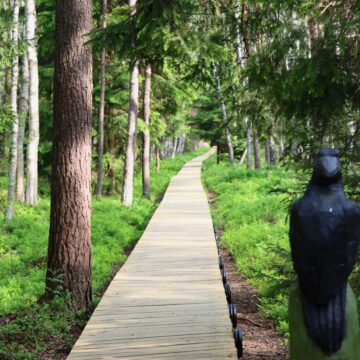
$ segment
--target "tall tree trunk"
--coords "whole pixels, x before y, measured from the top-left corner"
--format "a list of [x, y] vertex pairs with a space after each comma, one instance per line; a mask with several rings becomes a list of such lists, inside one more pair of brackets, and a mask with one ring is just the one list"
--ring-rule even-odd
[[39, 85], [38, 68], [36, 30], [36, 17], [35, 0], [26, 0], [25, 4], [26, 26], [26, 35], [25, 37], [28, 44], [27, 50], [29, 65], [29, 136], [27, 154], [27, 173], [26, 196], [26, 202], [31, 205], [35, 206], [37, 204], [38, 186], [38, 159], [39, 137]]
[[177, 137], [174, 138], [172, 153], [171, 157], [174, 158], [175, 158], [177, 151], [179, 138]]
[[254, 127], [253, 134], [253, 143], [254, 151], [255, 169], [261, 170], [261, 163], [260, 150], [260, 146], [257, 129], [255, 128]]
[[156, 170], [158, 174], [160, 171], [161, 162], [160, 157], [160, 151], [158, 146], [156, 146]]
[[26, 120], [28, 115], [29, 93], [29, 70], [28, 57], [26, 51], [23, 56], [22, 72], [23, 76], [23, 81], [21, 87], [21, 91], [19, 105], [19, 125], [17, 143], [17, 158], [17, 192], [16, 192], [18, 201], [23, 202], [25, 201], [24, 172], [24, 139]]
[[247, 169], [251, 169], [253, 167], [252, 150], [252, 125], [250, 120], [248, 120], [246, 121], [247, 125]]
[[273, 136], [270, 136], [269, 141], [269, 149], [270, 165], [271, 165], [275, 166], [277, 161], [276, 150], [276, 144], [275, 144]]
[[[7, 108], [6, 107], [8, 103], [9, 89], [9, 76], [10, 72], [8, 67], [5, 67], [4, 72], [4, 80], [1, 98], [1, 101], [3, 108]], [[6, 148], [7, 132], [5, 128], [0, 134], [0, 157], [4, 158], [5, 156], [6, 158]]]
[[220, 78], [214, 61], [212, 61], [211, 64], [212, 69], [214, 78], [216, 85], [216, 87], [218, 99], [220, 103], [220, 108], [223, 120], [225, 124], [225, 136], [228, 149], [229, 159], [231, 163], [234, 163], [234, 153], [229, 130], [228, 123], [226, 108], [222, 92]]
[[143, 196], [150, 199], [150, 122], [151, 100], [151, 80], [152, 72], [151, 65], [147, 64], [146, 66], [144, 87], [144, 91], [143, 96], [144, 96], [143, 107], [143, 117], [145, 124], [145, 128], [143, 134], [142, 164], [142, 172], [143, 192]]
[[[104, 120], [105, 98], [106, 72], [106, 51], [103, 47], [101, 54], [101, 62], [100, 67], [101, 67], [100, 90], [99, 118], [98, 131], [98, 150], [97, 173], [97, 180], [96, 195], [99, 199], [102, 195], [103, 166], [104, 142]], [[106, 30], [107, 24], [107, 0], [102, 0], [103, 13], [103, 17], [102, 28]]]
[[266, 138], [265, 143], [265, 157], [267, 164], [270, 164], [270, 147], [269, 138]]
[[48, 268], [46, 278], [46, 294], [48, 298], [53, 298], [55, 290], [62, 289], [71, 293], [71, 304], [73, 309], [84, 309], [90, 306], [92, 297], [91, 276], [91, 241], [90, 232], [91, 210], [91, 144], [92, 86], [92, 52], [90, 46], [83, 44], [87, 41], [85, 36], [92, 30], [92, 5], [91, 1], [56, 0], [56, 40], [54, 91], [54, 129], [52, 171], [51, 208], [49, 241], [48, 254]]
[[17, 147], [18, 125], [18, 117], [17, 96], [19, 72], [18, 40], [19, 36], [19, 0], [13, 0], [12, 5], [12, 16], [13, 24], [11, 40], [13, 43], [15, 51], [12, 61], [12, 69], [11, 92], [11, 109], [13, 120], [11, 138], [10, 160], [8, 186], [8, 206], [6, 215], [6, 219], [9, 221], [13, 218], [15, 195], [16, 176], [17, 160]]
[[[133, 61], [130, 70], [130, 101], [128, 117], [128, 128], [126, 152], [125, 156], [124, 175], [124, 181], [122, 193], [122, 202], [126, 207], [131, 207], [133, 202], [133, 190], [136, 144], [136, 135], [138, 111], [139, 89], [139, 61]], [[133, 18], [136, 14], [136, 8], [137, 0], [129, 0], [129, 4], [131, 11], [131, 15]], [[133, 34], [133, 47], [135, 40], [135, 34]]]

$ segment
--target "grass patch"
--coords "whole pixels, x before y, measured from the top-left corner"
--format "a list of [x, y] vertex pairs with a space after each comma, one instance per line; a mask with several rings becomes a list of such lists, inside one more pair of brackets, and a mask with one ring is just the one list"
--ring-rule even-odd
[[[244, 167], [223, 162], [217, 165], [214, 156], [204, 162], [202, 178], [204, 183], [208, 190], [216, 194], [215, 204], [212, 209], [213, 219], [217, 226], [223, 230], [221, 241], [230, 252], [235, 260], [238, 269], [247, 280], [259, 290], [259, 307], [265, 316], [273, 319], [278, 329], [288, 337], [288, 292], [289, 286], [295, 278], [290, 254], [288, 214], [291, 203], [303, 194], [304, 186], [308, 180], [309, 174], [298, 173], [279, 167], [275, 168], [269, 167], [260, 171], [254, 170], [248, 170]], [[351, 283], [360, 301], [360, 268], [359, 262], [351, 278]]]
[[[38, 300], [44, 292], [49, 224], [49, 212], [50, 200], [44, 197], [36, 208], [17, 205], [15, 218], [9, 224], [0, 219], [0, 359], [30, 359], [51, 358], [55, 356], [47, 352], [58, 343], [65, 347], [64, 352], [68, 351], [73, 344], [72, 329], [83, 326], [89, 314], [68, 311], [66, 304], [68, 299], [59, 298], [49, 304], [37, 304]], [[118, 195], [103, 198], [99, 200], [93, 199], [92, 226], [93, 290], [95, 294], [95, 305], [98, 301], [100, 293], [107, 285], [115, 267], [124, 263], [126, 259], [125, 250], [140, 238], [170, 180], [181, 168], [190, 159], [207, 151], [202, 150], [162, 161], [160, 174], [152, 168], [152, 200], [141, 198], [141, 173], [135, 177], [134, 205], [130, 209], [121, 205]], [[6, 183], [3, 179], [0, 183]]]

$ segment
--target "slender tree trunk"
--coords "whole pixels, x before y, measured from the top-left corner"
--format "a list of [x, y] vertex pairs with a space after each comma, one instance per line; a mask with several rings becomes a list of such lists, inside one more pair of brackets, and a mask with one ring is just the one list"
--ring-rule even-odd
[[[103, 47], [101, 54], [101, 63], [100, 94], [99, 114], [98, 135], [98, 151], [97, 174], [97, 181], [96, 194], [97, 198], [100, 198], [102, 194], [103, 167], [104, 141], [104, 120], [105, 98], [106, 72], [106, 51]], [[103, 0], [102, 7], [103, 5], [103, 19], [102, 28], [106, 30], [107, 24], [107, 0]]]
[[255, 128], [254, 127], [253, 136], [253, 143], [254, 151], [255, 169], [261, 170], [261, 163], [260, 150], [260, 146], [257, 129]]
[[177, 151], [178, 145], [178, 141], [179, 141], [178, 137], [175, 137], [174, 139], [172, 153], [171, 157], [174, 158], [175, 158]]
[[276, 144], [275, 144], [273, 136], [270, 136], [269, 141], [269, 146], [270, 164], [274, 166], [275, 166], [277, 161], [276, 150]]
[[246, 147], [241, 157], [240, 161], [240, 165], [243, 165], [244, 162], [247, 157], [247, 151], [248, 151]]
[[220, 78], [215, 64], [212, 60], [211, 65], [212, 69], [215, 82], [216, 82], [216, 87], [219, 103], [220, 101], [220, 108], [223, 120], [223, 121], [226, 125], [225, 132], [225, 136], [228, 149], [229, 159], [231, 163], [234, 163], [234, 153], [230, 135], [230, 132], [228, 126], [228, 121], [225, 103], [223, 97], [221, 86]]
[[6, 215], [6, 219], [9, 221], [13, 218], [15, 195], [16, 176], [17, 160], [17, 147], [18, 125], [18, 119], [17, 96], [19, 72], [18, 42], [19, 32], [19, 0], [13, 0], [12, 5], [12, 14], [13, 26], [11, 39], [14, 45], [15, 51], [12, 61], [12, 69], [11, 92], [11, 109], [13, 120], [11, 138], [10, 158], [8, 192], [8, 206]]
[[46, 279], [46, 297], [53, 298], [55, 290], [61, 289], [70, 292], [72, 309], [84, 309], [90, 306], [92, 297], [91, 276], [91, 239], [90, 232], [91, 210], [91, 144], [92, 86], [92, 52], [90, 46], [84, 44], [87, 40], [85, 36], [92, 30], [92, 1], [56, 0], [56, 39], [54, 90], [54, 129], [52, 171], [51, 208], [49, 241], [48, 254], [48, 267]]
[[[10, 72], [8, 68], [9, 67], [5, 67], [4, 72], [4, 83], [2, 91], [1, 102], [4, 109], [7, 105], [8, 103], [9, 89], [9, 74]], [[8, 136], [7, 135], [7, 131], [4, 129], [0, 134], [0, 157], [6, 157], [6, 141]]]
[[151, 100], [151, 80], [152, 72], [151, 65], [147, 64], [146, 66], [144, 87], [144, 91], [143, 112], [143, 117], [145, 124], [145, 129], [143, 133], [142, 166], [143, 197], [150, 198], [150, 122]]
[[285, 147], [284, 136], [282, 135], [280, 136], [279, 153], [279, 157], [281, 160], [284, 156], [285, 154]]
[[[122, 202], [126, 207], [131, 207], [133, 202], [133, 189], [134, 173], [135, 159], [136, 137], [138, 111], [139, 89], [139, 61], [133, 61], [130, 70], [130, 102], [128, 118], [128, 128], [126, 152], [125, 156], [124, 175], [124, 181], [122, 193]], [[131, 15], [133, 18], [136, 14], [136, 8], [137, 0], [129, 0], [129, 4], [131, 11]], [[135, 39], [135, 33], [133, 36], [133, 43]]]
[[158, 174], [160, 171], [160, 166], [161, 162], [160, 157], [160, 151], [157, 145], [156, 148], [156, 170]]
[[247, 120], [247, 169], [251, 169], [253, 167], [252, 150], [252, 125], [250, 120]]
[[266, 138], [265, 143], [265, 157], [267, 164], [270, 164], [270, 147], [269, 138]]
[[27, 154], [27, 173], [26, 196], [26, 202], [34, 206], [37, 204], [38, 186], [38, 159], [39, 137], [39, 89], [38, 66], [36, 32], [36, 17], [35, 0], [26, 0], [25, 4], [26, 24], [26, 38], [28, 45], [27, 50], [29, 65], [29, 134]]
[[24, 161], [24, 140], [25, 128], [26, 120], [28, 115], [29, 93], [29, 70], [28, 57], [26, 51], [23, 56], [22, 72], [23, 76], [23, 81], [21, 87], [21, 91], [19, 105], [19, 125], [17, 143], [17, 158], [17, 198], [21, 203], [25, 202]]

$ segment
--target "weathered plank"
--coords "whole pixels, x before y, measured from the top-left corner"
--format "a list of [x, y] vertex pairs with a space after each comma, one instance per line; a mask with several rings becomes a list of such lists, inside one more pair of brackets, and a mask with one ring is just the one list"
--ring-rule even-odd
[[68, 358], [74, 359], [237, 359], [229, 314], [218, 265], [218, 256], [208, 204], [200, 180], [201, 164], [208, 154], [190, 161], [172, 180], [162, 202], [155, 213], [130, 257], [113, 280]]

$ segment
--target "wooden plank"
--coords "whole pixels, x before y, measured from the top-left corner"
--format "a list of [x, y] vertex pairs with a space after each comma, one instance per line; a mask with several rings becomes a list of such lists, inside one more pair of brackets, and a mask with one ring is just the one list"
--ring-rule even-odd
[[134, 250], [122, 268], [116, 275], [72, 351], [67, 359], [237, 359], [229, 313], [219, 271], [217, 251], [208, 204], [200, 180], [200, 167], [205, 155], [191, 161], [173, 178], [163, 199]]

